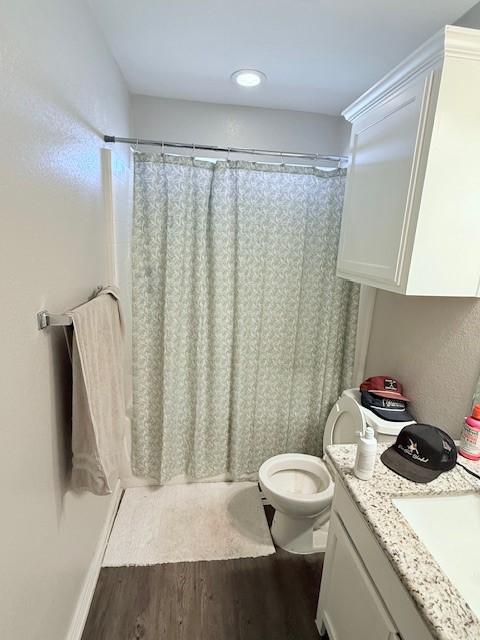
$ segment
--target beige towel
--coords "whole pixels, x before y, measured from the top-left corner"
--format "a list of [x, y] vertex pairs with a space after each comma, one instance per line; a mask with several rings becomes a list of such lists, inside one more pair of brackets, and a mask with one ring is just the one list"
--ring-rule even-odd
[[72, 353], [73, 387], [72, 436], [73, 463], [72, 484], [74, 489], [86, 489], [98, 495], [111, 494], [119, 478], [122, 458], [125, 420], [123, 365], [123, 332], [118, 297], [115, 288], [107, 288], [97, 292], [94, 298], [70, 312], [74, 329]]

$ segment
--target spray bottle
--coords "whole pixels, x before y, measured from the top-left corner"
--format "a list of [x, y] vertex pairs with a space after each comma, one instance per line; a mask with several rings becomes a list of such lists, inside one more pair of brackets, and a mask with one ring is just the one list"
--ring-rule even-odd
[[359, 442], [357, 446], [357, 450], [354, 468], [354, 472], [355, 476], [362, 480], [368, 480], [372, 477], [374, 469], [377, 449], [377, 441], [375, 438], [375, 432], [373, 428], [369, 426], [367, 426], [363, 434], [360, 434]]

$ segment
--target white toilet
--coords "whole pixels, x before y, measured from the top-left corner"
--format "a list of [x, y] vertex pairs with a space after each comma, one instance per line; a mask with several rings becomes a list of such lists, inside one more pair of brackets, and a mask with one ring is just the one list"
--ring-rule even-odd
[[[259, 470], [259, 482], [265, 497], [276, 510], [271, 531], [273, 539], [278, 546], [292, 553], [306, 554], [325, 550], [331, 502], [333, 498], [334, 484], [331, 474], [325, 462], [319, 457], [304, 454], [288, 453], [274, 456], [263, 463]], [[402, 428], [413, 422], [393, 422], [384, 420], [362, 406], [359, 389], [349, 389], [344, 391], [332, 409], [326, 423], [323, 441], [324, 451], [329, 444], [357, 443], [359, 433], [368, 425], [374, 428], [378, 442], [393, 442]]]

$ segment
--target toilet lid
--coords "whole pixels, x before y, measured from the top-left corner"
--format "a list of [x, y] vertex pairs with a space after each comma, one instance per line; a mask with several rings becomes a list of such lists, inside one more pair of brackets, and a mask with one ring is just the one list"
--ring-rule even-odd
[[327, 420], [324, 432], [323, 445], [325, 450], [326, 446], [333, 444], [348, 444], [357, 442], [358, 438], [358, 432], [363, 432], [366, 426], [365, 417], [361, 408], [357, 402], [350, 396], [343, 394], [335, 404], [331, 411]]

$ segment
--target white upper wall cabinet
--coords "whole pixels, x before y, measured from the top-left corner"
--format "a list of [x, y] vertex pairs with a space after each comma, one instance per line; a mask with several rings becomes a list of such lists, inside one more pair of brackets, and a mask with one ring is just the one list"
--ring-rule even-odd
[[343, 112], [344, 117], [352, 123], [351, 146], [337, 268], [340, 277], [398, 293], [429, 296], [480, 296], [480, 30], [447, 26], [411, 55]]

